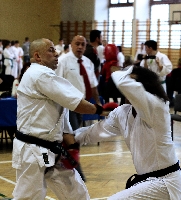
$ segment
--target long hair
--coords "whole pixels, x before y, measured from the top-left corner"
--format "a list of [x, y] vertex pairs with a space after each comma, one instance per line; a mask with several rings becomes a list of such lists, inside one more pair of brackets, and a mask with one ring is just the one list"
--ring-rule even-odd
[[149, 70], [149, 69], [138, 66], [134, 66], [131, 74], [136, 74], [137, 76], [136, 81], [142, 83], [146, 91], [154, 95], [155, 95], [164, 101], [164, 102], [169, 101], [169, 99], [167, 95], [164, 90], [164, 89], [161, 84], [158, 75], [154, 72]]

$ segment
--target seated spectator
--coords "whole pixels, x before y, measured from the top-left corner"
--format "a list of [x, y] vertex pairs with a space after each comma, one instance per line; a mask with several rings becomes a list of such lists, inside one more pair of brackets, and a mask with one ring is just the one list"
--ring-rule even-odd
[[25, 63], [24, 64], [20, 74], [19, 78], [16, 78], [13, 83], [12, 92], [11, 96], [12, 96], [16, 98], [17, 98], [17, 88], [21, 80], [23, 75], [30, 66], [32, 64], [29, 62]]

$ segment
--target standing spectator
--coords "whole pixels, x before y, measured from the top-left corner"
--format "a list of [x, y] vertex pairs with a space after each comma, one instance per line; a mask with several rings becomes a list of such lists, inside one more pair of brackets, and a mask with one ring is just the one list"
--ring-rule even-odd
[[10, 50], [11, 42], [8, 40], [7, 40], [4, 45], [3, 55], [4, 57], [5, 73], [7, 75], [12, 75], [13, 61], [14, 55]]
[[18, 50], [15, 46], [15, 41], [11, 41], [11, 45], [9, 49], [10, 52], [14, 55], [13, 58], [13, 65], [11, 74], [15, 77], [13, 78], [17, 78], [18, 76]]
[[29, 62], [30, 62], [29, 49], [30, 45], [29, 38], [27, 37], [25, 37], [25, 42], [23, 44], [22, 48], [24, 52], [24, 63]]
[[70, 50], [69, 45], [65, 44], [64, 46], [64, 50], [59, 57], [60, 58], [61, 56], [61, 60]]
[[3, 68], [3, 49], [2, 40], [0, 40], [0, 74], [2, 72]]
[[17, 97], [17, 89], [19, 84], [21, 80], [23, 75], [30, 66], [32, 64], [30, 62], [26, 63], [28, 62], [24, 63], [23, 68], [22, 67], [21, 72], [18, 78], [14, 79], [12, 88], [12, 92], [11, 96], [15, 97], [16, 99]]
[[[102, 78], [105, 82], [101, 89], [99, 90], [103, 90], [102, 95], [105, 101], [105, 103], [108, 103], [110, 98], [113, 98], [113, 101], [116, 103], [118, 103], [118, 98], [121, 97], [122, 97], [122, 95], [116, 87], [111, 77], [112, 69], [113, 65], [114, 67], [117, 66], [118, 68], [118, 51], [117, 47], [113, 44], [110, 44], [106, 45], [104, 53], [105, 57], [105, 61], [106, 60], [104, 64], [101, 72]], [[120, 67], [119, 68], [120, 70]]]
[[98, 56], [100, 60], [100, 66], [101, 64], [100, 72], [105, 61], [104, 52], [105, 47], [103, 45], [99, 45], [97, 48], [97, 50]]
[[105, 47], [108, 43], [107, 40], [103, 39], [102, 41], [102, 45]]
[[172, 64], [168, 58], [165, 54], [161, 53], [157, 50], [157, 42], [153, 40], [149, 40], [145, 42], [145, 49], [147, 54], [142, 61], [141, 60], [140, 66], [147, 68], [156, 73], [159, 77], [161, 83], [166, 93], [166, 75], [170, 73], [172, 69]]
[[17, 65], [18, 77], [20, 75], [22, 67], [23, 67], [23, 57], [24, 53], [22, 48], [21, 48], [18, 40], [15, 41], [15, 45], [17, 52]]
[[97, 47], [102, 44], [102, 38], [101, 31], [97, 30], [94, 30], [90, 31], [90, 41], [91, 42], [87, 43], [85, 53], [84, 51], [84, 56], [88, 57], [93, 63], [94, 65], [94, 71], [96, 75], [97, 79], [99, 79], [99, 75], [101, 68], [100, 61], [97, 50]]
[[146, 53], [144, 43], [141, 43], [140, 49], [139, 47], [137, 50], [134, 58], [135, 64], [142, 62], [141, 61], [140, 57], [141, 59]]
[[118, 55], [117, 56], [118, 60], [118, 64], [122, 69], [123, 66], [124, 61], [125, 63], [125, 57], [123, 53], [122, 52], [122, 46], [117, 46], [118, 50]]
[[[84, 52], [86, 47], [86, 41], [84, 37], [79, 35], [74, 37], [71, 43], [71, 45], [72, 51], [71, 51], [64, 56], [63, 59], [59, 58], [59, 62], [58, 67], [56, 71], [56, 74], [65, 78], [80, 91], [84, 94], [84, 98], [86, 98], [86, 100], [90, 100], [91, 97], [93, 97], [96, 103], [100, 105], [101, 105], [99, 98], [99, 95], [97, 90], [98, 82], [95, 76], [93, 62], [92, 64], [91, 60], [84, 56], [83, 55]], [[81, 121], [82, 116], [74, 111], [70, 111], [70, 122], [73, 129], [74, 130], [78, 129], [80, 126], [82, 119]], [[85, 181], [85, 177], [81, 169], [80, 165], [75, 169], [77, 169], [81, 176], [84, 181]], [[83, 79], [87, 76], [87, 80]], [[84, 66], [84, 72], [82, 68], [82, 67]]]
[[59, 57], [63, 52], [64, 50], [64, 41], [61, 37], [59, 40], [59, 43], [55, 46], [56, 50], [56, 51], [58, 54]]

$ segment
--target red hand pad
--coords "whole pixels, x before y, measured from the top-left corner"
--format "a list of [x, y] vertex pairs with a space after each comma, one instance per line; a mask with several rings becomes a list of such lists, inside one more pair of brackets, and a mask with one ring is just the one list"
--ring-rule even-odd
[[111, 103], [107, 103], [103, 105], [103, 109], [107, 111], [111, 111], [118, 107], [119, 105], [118, 104], [114, 102], [109, 102]]
[[72, 169], [76, 167], [79, 161], [79, 150], [75, 149], [70, 149], [66, 151], [71, 155], [71, 156], [77, 163], [73, 165], [72, 164], [68, 158], [62, 158], [61, 156], [61, 161], [65, 168], [70, 169]]

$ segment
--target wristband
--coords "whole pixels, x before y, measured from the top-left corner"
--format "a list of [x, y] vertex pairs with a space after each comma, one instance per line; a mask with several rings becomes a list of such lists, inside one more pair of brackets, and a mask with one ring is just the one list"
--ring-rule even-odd
[[99, 115], [102, 114], [103, 110], [103, 107], [97, 104], [94, 104], [96, 108], [96, 113], [94, 113]]

